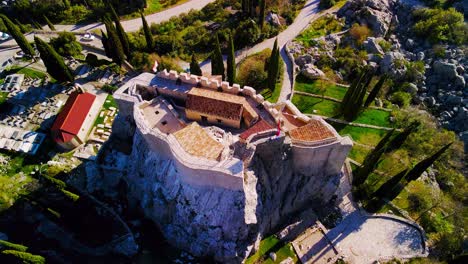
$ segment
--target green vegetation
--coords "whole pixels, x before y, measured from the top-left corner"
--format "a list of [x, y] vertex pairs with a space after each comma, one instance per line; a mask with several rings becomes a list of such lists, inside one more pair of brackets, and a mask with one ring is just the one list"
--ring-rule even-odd
[[[114, 107], [116, 108], [118, 107], [116, 102], [111, 94], [109, 94], [106, 99], [106, 100], [103, 105], [101, 109], [100, 113], [104, 111], [109, 110], [110, 107]], [[104, 124], [104, 117], [100, 117], [99, 114], [95, 121], [93, 126], [97, 126], [99, 124]]]
[[80, 44], [76, 39], [76, 35], [72, 33], [63, 31], [65, 32], [60, 32], [56, 38], [51, 38], [50, 43], [59, 54], [65, 57], [70, 56], [76, 56], [81, 55], [82, 48]]
[[129, 39], [127, 35], [120, 22], [119, 16], [118, 16], [113, 7], [112, 4], [109, 4], [109, 8], [111, 12], [111, 17], [115, 25], [115, 28], [123, 50], [128, 59], [129, 58], [131, 57], [131, 53], [129, 43]]
[[8, 94], [10, 93], [6, 92], [0, 92], [0, 105], [1, 105], [5, 102], [6, 102]]
[[48, 44], [36, 36], [35, 35], [35, 40], [36, 46], [40, 54], [40, 56], [46, 67], [49, 74], [53, 77], [59, 81], [64, 82], [70, 82], [74, 80], [74, 78], [69, 68], [65, 64], [62, 57]]
[[319, 7], [323, 9], [326, 9], [331, 7], [335, 5], [336, 3], [336, 1], [334, 0], [320, 0]]
[[377, 129], [369, 128], [346, 125], [331, 123], [340, 135], [344, 136], [345, 135], [350, 135], [353, 141], [366, 145], [371, 146], [375, 146], [386, 133], [388, 131]]
[[292, 103], [296, 105], [301, 112], [311, 114], [315, 114], [328, 117], [337, 117], [340, 113], [339, 108], [340, 110], [340, 103], [325, 99], [297, 94], [293, 94]]
[[106, 16], [103, 21], [105, 25], [106, 29], [107, 35], [103, 35], [102, 41], [106, 51], [106, 55], [112, 58], [113, 62], [114, 62], [120, 66], [124, 61], [126, 57], [125, 55], [125, 51], [122, 44], [116, 29], [110, 18]]
[[407, 107], [409, 106], [412, 99], [412, 97], [409, 93], [401, 91], [397, 91], [390, 96], [390, 101], [395, 104], [401, 107]]
[[155, 46], [154, 39], [148, 24], [143, 14], [141, 14], [141, 16], [143, 27], [143, 31], [145, 36], [146, 44], [147, 51], [149, 52], [153, 51], [153, 50]]
[[325, 15], [316, 20], [305, 30], [295, 39], [301, 42], [306, 48], [316, 45], [315, 41], [313, 39], [333, 33], [339, 32], [343, 30], [343, 25], [344, 25], [343, 21], [335, 19], [333, 16]]
[[31, 45], [26, 39], [23, 34], [20, 30], [9, 18], [2, 14], [0, 14], [0, 17], [9, 33], [15, 40], [18, 45], [25, 54], [31, 57], [33, 57], [35, 53], [34, 49]]
[[[278, 239], [273, 235], [271, 235], [262, 240], [260, 243], [258, 251], [245, 260], [245, 264], [263, 263], [268, 264], [279, 263], [289, 257], [293, 259], [294, 263], [297, 263], [298, 259], [290, 243], [284, 244]], [[272, 261], [267, 255], [271, 252], [275, 252], [277, 257], [276, 261]]]
[[423, 9], [418, 9], [413, 12], [416, 22], [413, 28], [414, 32], [420, 37], [428, 40], [434, 44], [440, 43], [461, 44], [466, 44], [468, 41], [468, 26], [464, 22], [464, 18], [463, 14], [457, 11], [453, 7], [446, 10], [442, 9], [438, 9], [422, 8]]
[[18, 251], [25, 252], [27, 251], [28, 247], [22, 245], [9, 242], [4, 240], [0, 240], [0, 245], [2, 248], [4, 247]]
[[211, 55], [211, 74], [214, 75], [218, 75], [222, 76], [222, 80], [226, 79], [225, 78], [225, 71], [223, 59], [220, 46], [219, 39], [218, 35], [216, 33], [215, 42], [215, 47]]
[[302, 75], [298, 75], [295, 81], [295, 85], [294, 89], [297, 91], [305, 92], [318, 95], [322, 95], [334, 98], [340, 100], [342, 100], [346, 92], [347, 88], [337, 85], [325, 80], [320, 79], [318, 80], [312, 81], [306, 77]]
[[44, 79], [47, 77], [47, 74], [40, 71], [29, 68], [21, 67], [17, 66], [13, 66], [3, 71], [0, 75], [2, 76], [6, 76], [12, 74], [18, 73], [19, 74], [23, 74], [27, 77], [33, 78]]
[[355, 144], [354, 144], [348, 156], [357, 162], [361, 163], [363, 162], [365, 158], [371, 150], [370, 148], [361, 145]]
[[232, 85], [236, 82], [236, 63], [235, 58], [236, 60], [235, 54], [235, 50], [234, 46], [233, 37], [231, 33], [228, 40], [228, 47], [227, 66], [227, 80], [231, 86]]
[[45, 258], [39, 255], [34, 255], [30, 253], [13, 250], [4, 250], [0, 253], [4, 255], [13, 257], [16, 261], [23, 263], [30, 264], [44, 264], [46, 263]]
[[256, 252], [248, 258], [245, 262], [245, 264], [253, 264], [257, 262], [260, 258], [266, 254], [280, 242], [279, 238], [278, 240], [274, 235], [267, 237], [260, 242], [259, 248], [257, 252]]
[[280, 53], [279, 51], [277, 39], [276, 38], [274, 44], [269, 60], [268, 59], [267, 76], [267, 88], [271, 90], [272, 92], [275, 88], [279, 74], [280, 74]]
[[190, 66], [190, 73], [195, 75], [202, 76], [202, 71], [197, 60], [195, 56], [195, 54], [193, 54], [191, 59]]
[[45, 16], [43, 16], [44, 20], [48, 26], [50, 30], [55, 31], [56, 31], [56, 30], [53, 24], [47, 17], [48, 16], [43, 15]]
[[[278, 78], [273, 91], [267, 88], [267, 74], [266, 70], [268, 61], [271, 54], [271, 49], [266, 49], [260, 52], [249, 56], [239, 63], [238, 68], [236, 81], [242, 86], [249, 86], [255, 88], [257, 92], [263, 95], [265, 99], [271, 102], [276, 102], [279, 97], [281, 90], [283, 74], [279, 74], [279, 78]], [[279, 72], [282, 73], [284, 65], [280, 62], [279, 67], [280, 67]]]
[[360, 113], [356, 119], [352, 122], [356, 123], [372, 125], [384, 127], [392, 127], [392, 125], [390, 121], [391, 112], [383, 110], [369, 108]]

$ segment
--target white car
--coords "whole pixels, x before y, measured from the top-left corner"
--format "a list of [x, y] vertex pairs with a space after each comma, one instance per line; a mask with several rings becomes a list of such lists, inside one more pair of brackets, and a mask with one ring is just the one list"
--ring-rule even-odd
[[89, 33], [85, 33], [82, 37], [82, 40], [86, 41], [90, 41], [94, 40], [95, 36], [93, 34]]
[[0, 32], [0, 41], [8, 40], [10, 37], [10, 35], [4, 32]]

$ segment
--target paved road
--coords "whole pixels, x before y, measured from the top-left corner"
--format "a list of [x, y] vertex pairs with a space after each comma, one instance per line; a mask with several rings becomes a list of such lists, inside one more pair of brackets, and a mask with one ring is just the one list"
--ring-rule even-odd
[[[209, 3], [216, 1], [214, 0], [191, 0], [183, 4], [178, 5], [160, 12], [145, 16], [148, 24], [154, 23], [158, 23], [169, 20], [172, 17], [181, 15], [183, 13], [188, 13], [191, 9], [199, 10]], [[84, 31], [96, 29], [105, 29], [102, 23], [92, 23], [94, 24], [82, 25], [55, 25], [55, 28], [60, 31], [66, 30], [67, 31]], [[130, 32], [139, 30], [143, 26], [140, 18], [133, 19], [120, 22], [125, 30], [125, 31]]]
[[[292, 85], [294, 76], [292, 76], [292, 64], [288, 58], [284, 47], [287, 42], [293, 39], [303, 31], [309, 24], [313, 20], [318, 17], [319, 8], [318, 7], [320, 0], [308, 0], [301, 11], [298, 15], [295, 20], [288, 28], [281, 32], [278, 36], [273, 38], [268, 39], [250, 48], [236, 52], [236, 63], [240, 62], [241, 60], [250, 55], [261, 51], [267, 48], [272, 48], [275, 40], [277, 38], [281, 53], [284, 65], [284, 70], [283, 74], [284, 78], [280, 96], [278, 101], [289, 99], [292, 92]], [[202, 63], [202, 71], [209, 72], [211, 71], [211, 61], [206, 61]]]

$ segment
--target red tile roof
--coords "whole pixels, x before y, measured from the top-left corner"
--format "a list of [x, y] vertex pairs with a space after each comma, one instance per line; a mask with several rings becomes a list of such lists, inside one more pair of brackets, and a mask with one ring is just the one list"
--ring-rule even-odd
[[264, 120], [262, 118], [261, 120], [239, 135], [239, 137], [244, 140], [245, 140], [250, 136], [256, 133], [257, 133], [269, 130], [275, 128], [272, 126]]
[[291, 130], [289, 133], [292, 139], [304, 141], [310, 141], [310, 142], [323, 140], [326, 139], [336, 138], [332, 131], [324, 124], [318, 120], [311, 120], [309, 123], [301, 127]]
[[95, 95], [88, 93], [81, 93], [75, 92], [71, 94], [62, 110], [57, 117], [51, 129], [53, 137], [56, 142], [67, 142], [73, 139], [79, 132], [91, 108], [96, 97]]
[[243, 105], [240, 100], [246, 100], [239, 96], [208, 90], [193, 88], [188, 94], [186, 104], [186, 108], [190, 110], [209, 115], [216, 116], [232, 120], [240, 120], [242, 113], [243, 109]]

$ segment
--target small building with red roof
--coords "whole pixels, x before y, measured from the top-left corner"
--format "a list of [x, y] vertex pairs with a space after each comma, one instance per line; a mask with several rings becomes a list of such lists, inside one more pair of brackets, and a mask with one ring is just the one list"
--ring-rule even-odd
[[68, 150], [76, 148], [85, 142], [86, 138], [96, 116], [92, 112], [91, 110], [96, 98], [94, 94], [84, 92], [73, 92], [68, 99], [62, 110], [57, 117], [51, 129], [52, 136], [54, 141], [63, 148]]

